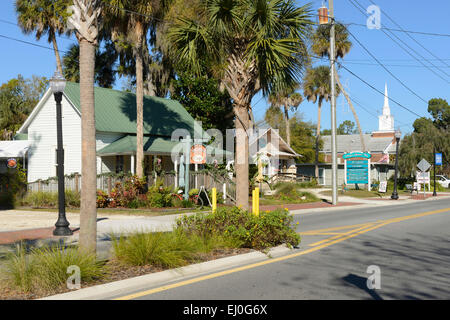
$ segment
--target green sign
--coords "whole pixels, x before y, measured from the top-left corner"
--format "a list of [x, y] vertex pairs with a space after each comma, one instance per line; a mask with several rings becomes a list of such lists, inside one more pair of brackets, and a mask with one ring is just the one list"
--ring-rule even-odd
[[343, 155], [343, 159], [356, 158], [363, 158], [370, 159], [372, 155], [366, 152], [352, 152]]
[[346, 161], [346, 176], [347, 184], [369, 184], [369, 160], [348, 160], [346, 159], [359, 158], [363, 158], [370, 159], [371, 157], [370, 153], [356, 152], [351, 152], [353, 153], [344, 154], [343, 157]]

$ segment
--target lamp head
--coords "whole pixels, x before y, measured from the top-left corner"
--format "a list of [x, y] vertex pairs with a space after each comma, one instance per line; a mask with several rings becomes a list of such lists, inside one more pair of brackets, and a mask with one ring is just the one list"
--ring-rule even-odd
[[395, 137], [398, 141], [401, 137], [401, 133], [400, 130], [397, 129], [395, 132]]
[[50, 86], [53, 93], [62, 93], [64, 90], [66, 83], [66, 81], [62, 75], [60, 74], [58, 70], [56, 70], [52, 78], [50, 80]]

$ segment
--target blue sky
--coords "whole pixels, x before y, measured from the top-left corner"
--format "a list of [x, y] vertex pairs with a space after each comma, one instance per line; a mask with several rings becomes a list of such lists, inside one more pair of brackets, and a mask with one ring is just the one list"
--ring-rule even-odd
[[[449, 88], [450, 76], [450, 37], [446, 37], [416, 34], [411, 34], [420, 44], [432, 52], [442, 61], [431, 55], [411, 39], [404, 32], [393, 32], [405, 43], [429, 61], [418, 58], [440, 75], [442, 79], [423, 66], [404, 51], [380, 30], [369, 29], [364, 26], [349, 25], [350, 32], [398, 78], [418, 96], [413, 94], [376, 63], [353, 38], [349, 38], [353, 43], [352, 49], [342, 62], [346, 67], [384, 93], [384, 84], [388, 84], [389, 96], [421, 116], [429, 116], [427, 112], [427, 104], [416, 96], [427, 100], [437, 97], [443, 98], [450, 102]], [[56, 67], [53, 51], [7, 39], [1, 36], [11, 37], [51, 48], [44, 37], [38, 43], [32, 35], [24, 35], [17, 26], [13, 0], [1, 0], [0, 5], [0, 84], [20, 74], [27, 78], [34, 74], [51, 77]], [[450, 26], [448, 19], [450, 4], [449, 0], [437, 0], [426, 2], [415, 0], [372, 0], [388, 15], [398, 23], [403, 29], [429, 33], [450, 34]], [[351, 96], [365, 108], [355, 105], [363, 131], [372, 131], [378, 128], [377, 114], [381, 113], [384, 97], [344, 70], [339, 70], [341, 80], [346, 86]], [[347, 23], [366, 24], [367, 18], [351, 4], [349, 0], [335, 0], [335, 15], [337, 20]], [[417, 116], [403, 109], [391, 101], [390, 106], [395, 119], [395, 124], [404, 134], [411, 131], [413, 122]], [[306, 121], [317, 122], [317, 106], [305, 100], [298, 108]], [[337, 100], [337, 124], [347, 119], [354, 121], [352, 114], [343, 98], [339, 96]], [[255, 116], [257, 120], [263, 119], [265, 110], [268, 106], [267, 100], [258, 93], [252, 101]], [[322, 128], [330, 128], [330, 103], [325, 103], [322, 109]], [[76, 43], [75, 37], [69, 38], [63, 36], [57, 39], [61, 51], [67, 50], [72, 43]], [[399, 29], [382, 12], [381, 22], [384, 27]], [[323, 4], [322, 0], [310, 1], [315, 12]], [[357, 0], [364, 9], [371, 4], [370, 0]], [[120, 89], [123, 81], [119, 78], [116, 82], [116, 88]], [[298, 5], [302, 5], [308, 2], [297, 0]], [[317, 64], [329, 64], [326, 60]], [[409, 49], [410, 54], [418, 55]]]

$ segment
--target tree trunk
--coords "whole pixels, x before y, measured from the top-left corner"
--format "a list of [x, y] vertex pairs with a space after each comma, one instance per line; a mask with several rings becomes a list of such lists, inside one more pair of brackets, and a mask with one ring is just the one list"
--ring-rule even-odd
[[366, 147], [361, 128], [358, 116], [357, 115], [352, 103], [348, 95], [344, 89], [341, 83], [338, 75], [336, 71], [335, 73], [335, 78], [338, 85], [341, 91], [344, 95], [352, 111], [354, 117], [357, 124], [358, 129], [360, 137], [362, 149], [364, 150], [360, 150], [365, 152], [367, 151]]
[[80, 90], [81, 120], [82, 170], [81, 200], [80, 213], [80, 225], [79, 248], [95, 253], [96, 249], [97, 229], [96, 192], [96, 142], [94, 88], [95, 45], [84, 39], [80, 39], [80, 54], [79, 58], [80, 70]]
[[145, 39], [145, 30], [144, 26], [141, 21], [136, 21], [135, 23], [136, 41], [135, 46], [136, 74], [136, 112], [137, 116], [136, 120], [137, 124], [136, 131], [136, 135], [137, 139], [136, 144], [137, 149], [136, 152], [136, 175], [140, 178], [142, 178], [144, 174], [143, 169], [144, 154], [143, 147], [143, 106], [144, 102], [143, 91], [144, 87], [143, 70], [143, 39]]
[[284, 109], [285, 116], [286, 132], [286, 137], [287, 143], [290, 147], [290, 126], [289, 119], [288, 108], [285, 104]]
[[139, 51], [136, 56], [136, 101], [137, 111], [137, 125], [136, 132], [137, 136], [136, 148], [137, 146], [136, 155], [136, 175], [141, 178], [143, 177], [143, 161], [144, 157], [143, 150], [143, 65], [141, 52]]
[[319, 143], [320, 137], [321, 117], [321, 101], [319, 101], [318, 108], [318, 117], [316, 134], [316, 138], [315, 149], [316, 149], [315, 156], [315, 177], [318, 182], [319, 176], [319, 165], [318, 167], [319, 159]]
[[248, 127], [248, 112], [246, 106], [235, 105], [234, 110], [237, 116], [235, 121], [236, 133], [236, 148], [235, 159], [236, 181], [236, 205], [241, 207], [247, 211], [249, 208], [249, 185], [248, 152], [249, 154], [248, 145], [248, 137], [246, 131]]
[[58, 47], [55, 36], [52, 37], [52, 42], [56, 59], [57, 68], [61, 75], [63, 75], [63, 71], [61, 61]]

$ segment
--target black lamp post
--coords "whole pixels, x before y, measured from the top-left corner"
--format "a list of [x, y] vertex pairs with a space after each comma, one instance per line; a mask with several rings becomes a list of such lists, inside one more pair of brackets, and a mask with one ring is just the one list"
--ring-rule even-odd
[[394, 188], [393, 192], [391, 196], [391, 199], [398, 200], [397, 184], [398, 168], [398, 151], [399, 143], [401, 136], [401, 132], [398, 130], [395, 131], [396, 147], [396, 153], [395, 164], [394, 183]]
[[54, 75], [50, 80], [50, 86], [55, 98], [56, 104], [57, 135], [57, 166], [58, 188], [58, 218], [52, 235], [59, 236], [69, 236], [73, 234], [69, 227], [69, 223], [66, 218], [65, 205], [65, 197], [64, 174], [64, 156], [62, 130], [62, 115], [61, 108], [62, 96], [66, 82], [63, 76], [57, 71], [56, 71]]

